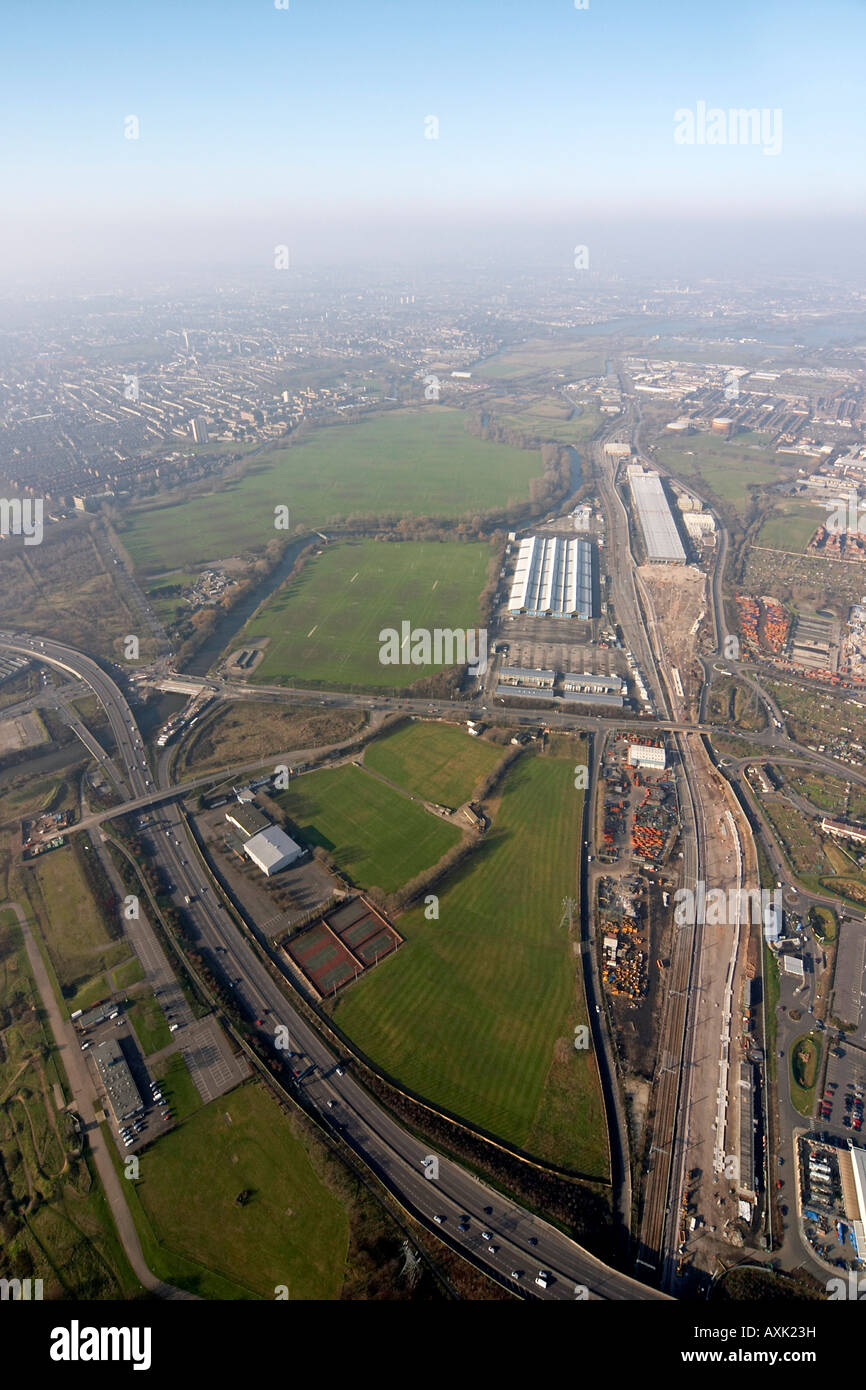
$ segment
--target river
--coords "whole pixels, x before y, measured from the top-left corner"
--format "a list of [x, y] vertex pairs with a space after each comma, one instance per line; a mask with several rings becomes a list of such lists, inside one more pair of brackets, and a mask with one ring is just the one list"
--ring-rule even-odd
[[288, 577], [300, 551], [310, 542], [310, 535], [304, 535], [290, 544], [273, 572], [218, 621], [216, 627], [203, 645], [190, 660], [183, 664], [187, 674], [204, 676], [223, 653], [228, 649], [260, 604], [272, 595]]

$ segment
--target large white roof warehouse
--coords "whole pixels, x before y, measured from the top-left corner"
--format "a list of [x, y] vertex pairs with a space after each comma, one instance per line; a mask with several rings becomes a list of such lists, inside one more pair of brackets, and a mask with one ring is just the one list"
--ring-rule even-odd
[[525, 613], [538, 616], [575, 617], [587, 620], [593, 617], [592, 566], [592, 548], [589, 542], [572, 537], [534, 537], [524, 538], [520, 543], [508, 610], [513, 614]]
[[652, 563], [685, 563], [686, 557], [683, 545], [681, 540], [658, 474], [644, 470], [641, 465], [632, 465], [626, 468], [633, 506], [640, 524], [647, 560]]
[[283, 830], [275, 826], [270, 827], [254, 835], [243, 844], [243, 851], [268, 877], [286, 867], [304, 852]]

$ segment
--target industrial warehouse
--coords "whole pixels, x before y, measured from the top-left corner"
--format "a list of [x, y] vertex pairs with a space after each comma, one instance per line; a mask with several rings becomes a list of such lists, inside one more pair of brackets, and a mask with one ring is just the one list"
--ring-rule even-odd
[[589, 542], [577, 538], [556, 536], [547, 537], [531, 536], [521, 540], [512, 584], [509, 608], [510, 615], [550, 616], [591, 620], [593, 616], [593, 594], [592, 547]]
[[608, 677], [585, 673], [568, 672], [563, 675], [562, 682], [563, 693], [561, 697], [564, 702], [604, 705], [615, 708], [622, 708], [627, 692], [627, 683], [620, 676]]
[[627, 683], [620, 677], [609, 677], [586, 673], [566, 672], [561, 678], [561, 693], [557, 693], [558, 674], [556, 670], [516, 667], [501, 667], [495, 694], [500, 697], [515, 696], [530, 699], [544, 699], [557, 702], [600, 705], [615, 708], [622, 708], [627, 694]]
[[643, 543], [647, 559], [651, 563], [686, 563], [686, 554], [659, 475], [637, 464], [628, 466], [626, 472], [634, 511], [640, 524]]

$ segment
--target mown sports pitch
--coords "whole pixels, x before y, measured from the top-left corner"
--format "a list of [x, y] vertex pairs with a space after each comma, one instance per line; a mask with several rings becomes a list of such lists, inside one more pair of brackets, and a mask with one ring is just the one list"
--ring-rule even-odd
[[431, 722], [413, 721], [386, 737], [371, 743], [364, 752], [364, 764], [397, 785], [431, 802], [457, 808], [470, 798], [475, 787], [496, 765], [505, 753], [502, 748], [473, 737], [456, 726]]
[[297, 827], [304, 843], [323, 846], [358, 886], [392, 892], [437, 860], [461, 838], [457, 829], [361, 769], [348, 764], [306, 775], [293, 781], [288, 790], [276, 798]]
[[464, 412], [437, 405], [386, 413], [358, 422], [319, 429], [305, 443], [259, 454], [241, 478], [220, 481], [218, 491], [163, 507], [146, 507], [131, 513], [121, 539], [137, 567], [150, 573], [225, 558], [246, 550], [262, 550], [274, 536], [274, 509], [279, 503], [289, 507], [291, 526], [322, 528], [336, 518], [429, 516], [453, 519], [528, 501], [530, 480], [541, 473], [540, 453], [482, 440], [466, 431]]
[[403, 688], [436, 669], [433, 665], [382, 664], [380, 631], [391, 627], [399, 633], [405, 619], [415, 628], [470, 629], [478, 625], [478, 599], [484, 584], [491, 551], [485, 544], [450, 542], [364, 542], [327, 547], [321, 555], [310, 559], [298, 578], [282, 586], [251, 620], [232, 644], [249, 648], [268, 638], [264, 659], [249, 678], [253, 683], [286, 684], [354, 685], [382, 689]]
[[429, 921], [421, 908], [396, 919], [406, 943], [373, 972], [348, 987], [335, 1006], [335, 1020], [370, 1058], [417, 1093], [534, 1155], [601, 1178], [608, 1172], [605, 1117], [593, 1055], [574, 1048], [574, 1028], [587, 1021], [577, 958], [562, 901], [576, 896], [582, 794], [574, 786], [574, 763], [581, 759], [526, 755], [508, 772], [493, 826], [477, 852], [439, 892], [439, 919]]

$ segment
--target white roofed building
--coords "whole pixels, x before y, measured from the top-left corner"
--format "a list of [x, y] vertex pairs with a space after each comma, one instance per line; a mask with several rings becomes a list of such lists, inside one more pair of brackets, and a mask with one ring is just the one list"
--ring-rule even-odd
[[543, 537], [525, 537], [520, 543], [509, 603], [509, 611], [513, 616], [524, 613], [536, 616], [573, 617], [589, 620], [593, 615], [592, 547], [589, 542], [572, 537], [553, 536]]
[[764, 913], [764, 934], [765, 942], [769, 945], [774, 945], [782, 939], [783, 933], [783, 911], [778, 902], [767, 903]]
[[644, 470], [641, 465], [631, 465], [626, 469], [634, 512], [639, 523], [647, 559], [651, 563], [686, 563], [686, 554], [659, 475], [653, 472]]
[[666, 755], [664, 747], [660, 747], [638, 744], [630, 744], [628, 761], [631, 766], [656, 770], [663, 770], [666, 766]]
[[260, 831], [244, 843], [243, 851], [262, 872], [270, 876], [280, 871], [292, 863], [303, 854], [303, 850], [279, 827], [269, 825], [268, 829]]

